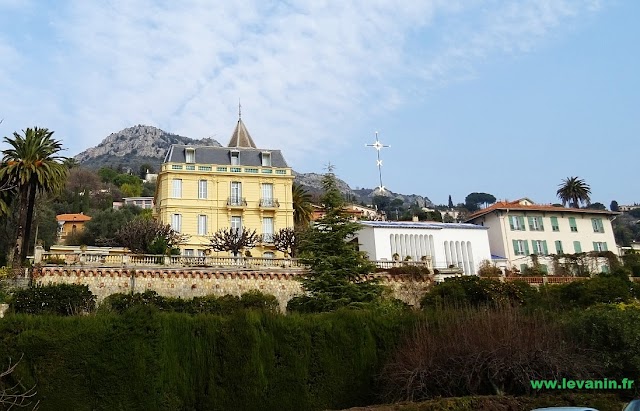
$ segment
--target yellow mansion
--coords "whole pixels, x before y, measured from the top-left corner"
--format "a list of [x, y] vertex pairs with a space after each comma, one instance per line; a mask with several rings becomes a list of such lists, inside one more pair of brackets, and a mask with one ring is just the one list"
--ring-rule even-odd
[[[183, 255], [204, 255], [209, 243], [209, 237], [218, 230], [231, 227], [236, 228], [255, 229], [262, 239], [259, 245], [249, 251], [255, 257], [283, 257], [282, 253], [274, 249], [272, 236], [277, 230], [293, 226], [292, 186], [294, 177], [280, 150], [258, 149], [240, 118], [228, 145], [224, 147], [172, 145], [167, 153], [158, 176], [155, 203], [155, 214], [160, 221], [171, 226], [177, 231], [189, 236], [188, 241], [180, 247]], [[225, 257], [228, 253], [216, 253]]]

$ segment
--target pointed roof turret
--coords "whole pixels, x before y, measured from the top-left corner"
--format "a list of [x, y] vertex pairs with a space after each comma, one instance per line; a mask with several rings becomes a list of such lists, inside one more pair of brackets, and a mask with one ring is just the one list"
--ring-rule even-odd
[[228, 147], [256, 148], [257, 148], [241, 118], [241, 106], [239, 103], [239, 117], [237, 125], [233, 133], [229, 142]]

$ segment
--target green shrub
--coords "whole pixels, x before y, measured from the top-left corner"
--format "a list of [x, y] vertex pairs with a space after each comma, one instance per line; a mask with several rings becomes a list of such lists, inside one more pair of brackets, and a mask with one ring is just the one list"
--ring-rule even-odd
[[537, 290], [523, 281], [503, 282], [498, 280], [483, 278], [476, 276], [464, 276], [447, 279], [443, 282], [432, 287], [425, 295], [421, 301], [421, 307], [426, 308], [440, 306], [466, 306], [499, 305], [507, 304], [514, 305], [531, 305], [537, 301]]
[[92, 294], [87, 285], [71, 284], [56, 284], [58, 285], [37, 286], [15, 291], [11, 303], [10, 308], [14, 313], [35, 314], [50, 314], [66, 316], [89, 313], [95, 311], [96, 301], [96, 297]]
[[217, 297], [212, 295], [190, 299], [185, 299], [159, 296], [155, 291], [148, 290], [142, 293], [126, 294], [113, 294], [104, 299], [99, 310], [106, 312], [124, 313], [135, 307], [151, 307], [159, 311], [192, 314], [216, 314], [220, 315], [231, 314], [246, 309], [256, 309], [274, 312], [278, 312], [279, 305], [275, 296], [265, 294], [257, 290], [252, 290], [239, 296], [227, 295]]

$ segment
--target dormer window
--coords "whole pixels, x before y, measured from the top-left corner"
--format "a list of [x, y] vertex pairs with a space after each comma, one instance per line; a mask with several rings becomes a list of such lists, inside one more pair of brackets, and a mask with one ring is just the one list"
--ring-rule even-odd
[[239, 154], [241, 153], [237, 150], [232, 150], [230, 153], [231, 161], [231, 165], [240, 165], [239, 158]]
[[265, 167], [271, 167], [272, 163], [271, 162], [271, 153], [269, 152], [263, 152], [261, 153], [262, 161], [262, 166]]
[[193, 148], [187, 148], [186, 147], [185, 152], [186, 163], [195, 163], [195, 149]]

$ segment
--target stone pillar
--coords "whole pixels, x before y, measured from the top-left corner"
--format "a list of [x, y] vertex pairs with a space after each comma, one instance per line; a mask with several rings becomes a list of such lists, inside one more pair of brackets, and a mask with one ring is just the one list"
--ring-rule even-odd
[[42, 263], [43, 259], [44, 248], [40, 245], [38, 245], [35, 247], [34, 254], [34, 262], [35, 264], [39, 264]]

